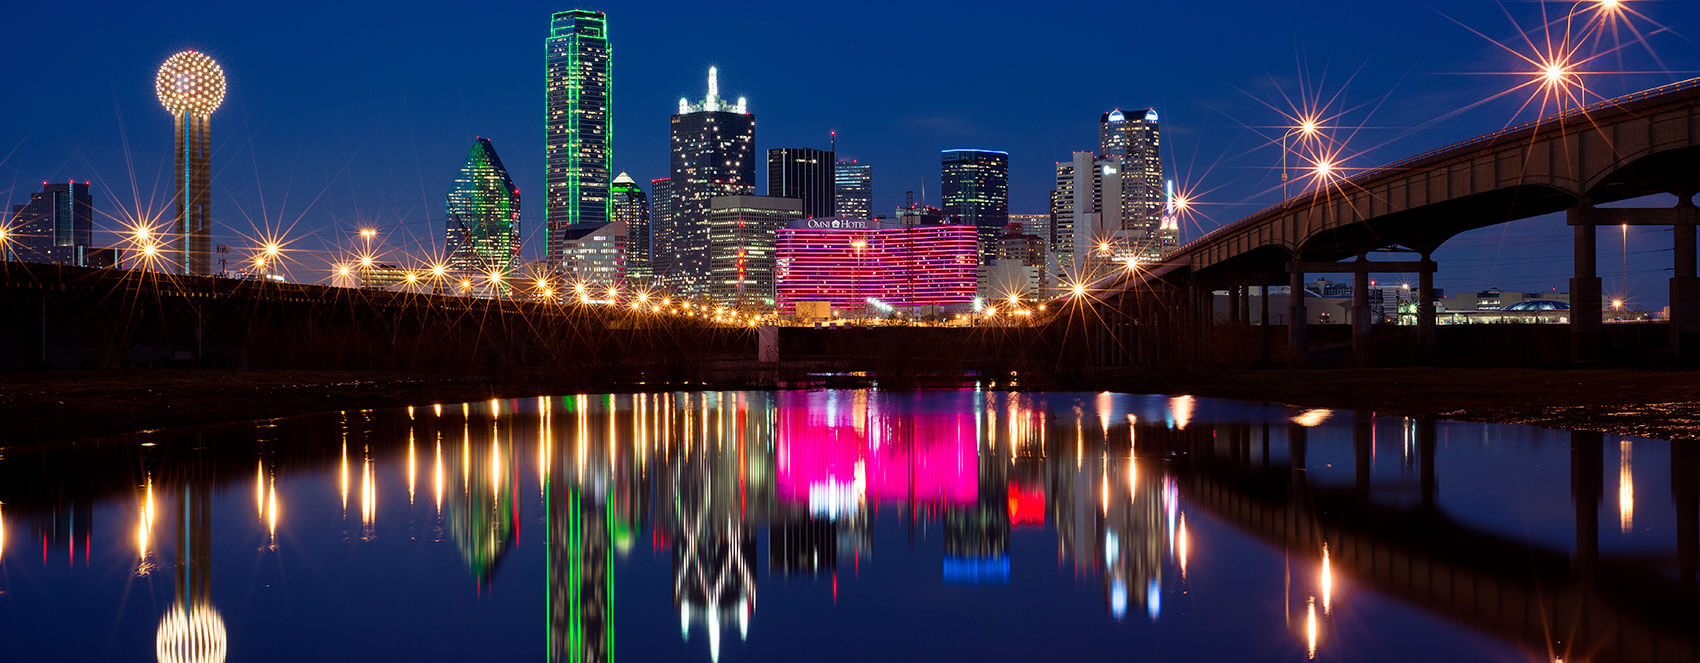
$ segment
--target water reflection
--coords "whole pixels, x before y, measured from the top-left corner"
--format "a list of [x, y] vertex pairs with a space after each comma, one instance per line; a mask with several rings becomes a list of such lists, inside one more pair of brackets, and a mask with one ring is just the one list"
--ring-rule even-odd
[[[411, 602], [496, 618], [507, 629], [535, 623], [536, 591], [546, 598], [541, 637], [483, 648], [475, 658], [515, 658], [541, 644], [548, 661], [611, 661], [618, 649], [638, 658], [784, 658], [774, 647], [814, 628], [861, 628], [948, 613], [991, 623], [1028, 601], [1069, 618], [1036, 616], [1063, 657], [1088, 658], [1129, 645], [1102, 639], [1158, 632], [1203, 652], [1222, 623], [1233, 622], [1237, 649], [1298, 658], [1405, 657], [1369, 643], [1414, 638], [1410, 657], [1666, 660], [1700, 653], [1694, 623], [1700, 453], [1688, 445], [1618, 440], [1617, 529], [1608, 523], [1609, 448], [1602, 437], [1229, 404], [1187, 397], [959, 392], [819, 392], [578, 395], [336, 415], [147, 438], [145, 446], [8, 454], [0, 468], [0, 586], [12, 618], [55, 597], [14, 592], [10, 584], [34, 575], [147, 604], [159, 660], [265, 659], [277, 591], [314, 606], [372, 592], [408, 615]], [[103, 532], [119, 533], [135, 585], [113, 587], [87, 563]], [[1671, 502], [1648, 474], [1637, 505], [1633, 469], [1662, 463], [1668, 448]], [[1394, 605], [1447, 618], [1427, 625], [1387, 618]], [[7, 547], [40, 534], [41, 564]], [[214, 541], [237, 540], [222, 568], [211, 564]], [[151, 604], [153, 581], [173, 582], [169, 604]], [[67, 553], [77, 575], [49, 563], [49, 549]], [[1108, 631], [1080, 623], [1079, 607], [1095, 612]], [[325, 650], [308, 649], [275, 658], [324, 657]], [[314, 614], [290, 612], [292, 622], [315, 626]]]

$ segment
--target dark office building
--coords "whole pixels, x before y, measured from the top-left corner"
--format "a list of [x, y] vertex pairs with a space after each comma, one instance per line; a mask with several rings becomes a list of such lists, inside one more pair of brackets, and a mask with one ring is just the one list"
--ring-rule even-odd
[[669, 288], [683, 295], [707, 295], [709, 287], [709, 213], [711, 200], [716, 197], [749, 195], [754, 193], [755, 167], [753, 149], [755, 120], [742, 97], [732, 104], [719, 97], [716, 68], [709, 69], [708, 94], [701, 104], [691, 104], [681, 98], [678, 113], [671, 117], [671, 177], [666, 245], [656, 245], [657, 253], [665, 249], [672, 255], [667, 271], [657, 273], [656, 277]]
[[1000, 237], [1009, 223], [1008, 184], [1008, 153], [999, 151], [964, 149], [942, 151], [941, 167], [942, 183], [941, 189], [944, 213], [959, 223], [976, 226], [981, 264], [985, 264], [995, 257]]
[[794, 198], [802, 201], [804, 218], [826, 218], [835, 216], [836, 198], [835, 158], [834, 152], [808, 148], [774, 148], [768, 150], [768, 173], [767, 196], [778, 198]]
[[839, 160], [835, 168], [835, 214], [842, 217], [859, 218], [872, 218], [872, 164], [863, 164], [856, 160]]
[[9, 223], [10, 245], [4, 257], [12, 260], [90, 266], [88, 254], [92, 248], [92, 197], [88, 182], [69, 181], [62, 183], [43, 182], [42, 192], [30, 194], [29, 202], [13, 206]]
[[661, 283], [660, 276], [669, 273], [672, 268], [676, 243], [673, 239], [675, 233], [672, 223], [672, 182], [670, 178], [653, 179], [650, 194], [649, 265], [649, 274], [653, 283]]

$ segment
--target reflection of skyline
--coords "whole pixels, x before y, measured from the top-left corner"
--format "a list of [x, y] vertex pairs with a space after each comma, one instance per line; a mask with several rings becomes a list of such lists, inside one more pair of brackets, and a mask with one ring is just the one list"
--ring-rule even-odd
[[[1319, 529], [1284, 544], [1291, 557], [1289, 627], [1298, 645], [1330, 651], [1334, 615], [1344, 609], [1335, 581], [1363, 584], [1358, 553], [1333, 529], [1338, 508], [1314, 458], [1330, 431], [1358, 433], [1351, 416], [1281, 416], [1265, 428], [1211, 420], [1203, 401], [1171, 399], [1135, 418], [1124, 396], [1049, 397], [987, 392], [888, 393], [869, 391], [573, 396], [416, 409], [403, 417], [381, 412], [345, 412], [329, 430], [306, 436], [274, 423], [259, 447], [204, 444], [192, 452], [161, 437], [125, 501], [121, 540], [143, 574], [164, 559], [186, 594], [184, 620], [199, 591], [211, 602], [210, 578], [194, 578], [212, 542], [211, 521], [197, 501], [227, 499], [217, 488], [230, 484], [265, 553], [303, 549], [287, 534], [346, 518], [347, 546], [434, 545], [433, 536], [411, 536], [414, 521], [439, 524], [480, 594], [503, 577], [535, 578], [534, 572], [510, 571], [525, 522], [543, 523], [548, 660], [612, 660], [620, 634], [647, 633], [658, 624], [616, 624], [616, 567], [643, 541], [672, 565], [671, 598], [686, 646], [719, 660], [746, 637], [776, 638], [762, 627], [763, 575], [820, 577], [818, 603], [830, 606], [872, 556], [876, 521], [903, 523], [912, 547], [933, 556], [931, 578], [946, 584], [1009, 584], [1026, 573], [1018, 536], [1054, 537], [1056, 568], [1099, 595], [1099, 609], [1114, 618], [1162, 619], [1164, 606], [1213, 565], [1197, 563], [1200, 510], [1243, 527], [1232, 507], [1268, 493], [1272, 511]], [[5, 494], [0, 519], [0, 565], [23, 564], [17, 541], [42, 539], [43, 559], [87, 565], [88, 553], [121, 532], [92, 520], [102, 494], [71, 488], [81, 501], [43, 502]], [[1632, 469], [1648, 457], [1628, 442], [1611, 439], [1575, 447], [1595, 450], [1601, 482], [1576, 482], [1578, 509], [1594, 504], [1612, 514], [1601, 523], [1608, 534], [1659, 520], [1647, 511], [1659, 487], [1636, 494]], [[1417, 523], [1439, 510], [1433, 424], [1402, 425], [1410, 452], [1390, 462], [1423, 477], [1399, 503]], [[304, 498], [302, 476], [324, 476], [323, 499]], [[208, 546], [180, 545], [180, 532], [200, 531]], [[1680, 511], [1693, 479], [1671, 486]]]

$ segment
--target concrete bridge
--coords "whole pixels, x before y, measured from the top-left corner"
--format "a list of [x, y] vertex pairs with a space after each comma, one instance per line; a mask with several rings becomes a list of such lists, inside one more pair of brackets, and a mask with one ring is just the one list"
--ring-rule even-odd
[[[1213, 291], [1227, 291], [1230, 325], [1250, 322], [1250, 292], [1284, 284], [1300, 293], [1307, 274], [1348, 273], [1353, 275], [1352, 345], [1359, 363], [1369, 363], [1372, 334], [1367, 290], [1369, 273], [1419, 273], [1420, 305], [1414, 351], [1431, 354], [1435, 345], [1434, 251], [1461, 232], [1550, 213], [1566, 212], [1574, 232], [1574, 276], [1571, 280], [1570, 356], [1575, 361], [1598, 361], [1602, 345], [1601, 281], [1596, 268], [1596, 228], [1602, 225], [1646, 225], [1674, 227], [1674, 273], [1670, 283], [1672, 322], [1667, 333], [1674, 357], [1700, 357], [1700, 279], [1696, 279], [1696, 209], [1692, 198], [1700, 188], [1700, 78], [1624, 96], [1487, 134], [1376, 168], [1283, 201], [1186, 244], [1161, 262], [1100, 276], [1072, 297], [1073, 305], [1058, 306], [1050, 324], [1064, 327], [1099, 319], [1104, 329], [1081, 333], [1080, 341], [1117, 347], [1114, 353], [1093, 349], [1096, 355], [1143, 356], [1133, 348], [1153, 341], [1129, 338], [1136, 328], [1212, 328]], [[1293, 297], [1287, 312], [1287, 341], [1294, 363], [1303, 363], [1309, 344], [1304, 298]], [[1598, 206], [1654, 194], [1675, 194], [1677, 205], [1666, 209], [1603, 208]], [[1371, 253], [1405, 253], [1404, 261], [1370, 261]], [[1269, 297], [1257, 296], [1263, 314], [1255, 318], [1267, 326]]]

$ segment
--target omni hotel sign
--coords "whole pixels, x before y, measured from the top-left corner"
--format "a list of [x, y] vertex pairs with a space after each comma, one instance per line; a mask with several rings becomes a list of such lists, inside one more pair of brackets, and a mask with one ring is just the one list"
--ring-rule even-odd
[[824, 218], [812, 218], [793, 220], [788, 227], [796, 229], [821, 230], [855, 230], [872, 231], [880, 229], [879, 222], [875, 220], [843, 217], [828, 217]]

